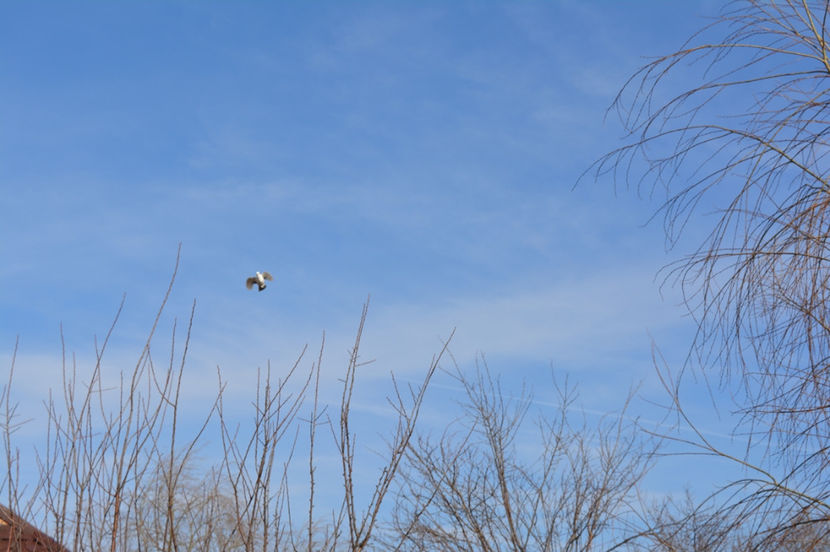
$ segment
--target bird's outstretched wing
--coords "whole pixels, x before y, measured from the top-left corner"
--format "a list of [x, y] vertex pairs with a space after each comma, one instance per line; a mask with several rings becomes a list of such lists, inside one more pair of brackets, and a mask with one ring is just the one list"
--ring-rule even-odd
[[264, 279], [271, 281], [273, 281], [273, 279], [272, 275], [268, 272], [262, 272], [262, 275]]
[[254, 277], [249, 277], [246, 281], [246, 288], [250, 290], [256, 282], [256, 278]]

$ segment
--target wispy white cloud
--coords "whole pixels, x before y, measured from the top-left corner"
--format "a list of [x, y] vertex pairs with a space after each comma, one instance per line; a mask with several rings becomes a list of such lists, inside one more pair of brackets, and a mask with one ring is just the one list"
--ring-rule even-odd
[[407, 371], [412, 364], [408, 356], [399, 352], [438, 350], [441, 338], [446, 338], [453, 327], [457, 329], [451, 348], [457, 359], [468, 363], [480, 351], [492, 356], [578, 366], [588, 370], [592, 363], [606, 368], [610, 358], [623, 352], [649, 349], [648, 331], [658, 331], [681, 323], [680, 312], [660, 300], [646, 268], [616, 266], [579, 279], [557, 282], [531, 289], [492, 290], [485, 296], [469, 296], [438, 304], [426, 302], [416, 305], [378, 305], [368, 325], [370, 330], [365, 342], [378, 350], [378, 356], [387, 368], [397, 365]]

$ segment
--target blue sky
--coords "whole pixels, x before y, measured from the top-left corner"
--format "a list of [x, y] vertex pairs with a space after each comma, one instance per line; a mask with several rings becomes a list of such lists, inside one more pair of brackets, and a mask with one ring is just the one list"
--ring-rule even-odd
[[[641, 382], [644, 396], [660, 396], [650, 360], [652, 337], [674, 363], [683, 360], [691, 328], [674, 289], [659, 290], [656, 272], [679, 253], [667, 252], [660, 223], [645, 224], [658, 205], [602, 180], [573, 185], [594, 159], [620, 144], [621, 128], [605, 111], [623, 81], [649, 57], [670, 51], [718, 10], [717, 2], [410, 2], [310, 3], [232, 2], [8, 3], [0, 7], [0, 169], [0, 255], [0, 366], [6, 371], [16, 338], [20, 340], [17, 363], [20, 391], [36, 397], [59, 372], [61, 324], [69, 348], [83, 362], [93, 357], [93, 336], [104, 336], [124, 293], [126, 304], [107, 358], [114, 368], [136, 358], [172, 272], [178, 244], [182, 244], [181, 266], [159, 335], [168, 337], [173, 318], [186, 319], [193, 299], [197, 303], [187, 393], [209, 397], [217, 364], [231, 380], [231, 396], [244, 397], [258, 365], [288, 366], [307, 342], [313, 351], [326, 331], [325, 367], [334, 386], [367, 294], [372, 298], [362, 353], [377, 360], [364, 371], [366, 393], [375, 393], [390, 371], [415, 380], [454, 327], [453, 354], [463, 368], [484, 352], [492, 369], [515, 381], [526, 380], [545, 397], [551, 366], [581, 386], [585, 408], [602, 411], [618, 407], [629, 387]], [[256, 270], [270, 270], [276, 279], [263, 294], [245, 290], [244, 279]]]

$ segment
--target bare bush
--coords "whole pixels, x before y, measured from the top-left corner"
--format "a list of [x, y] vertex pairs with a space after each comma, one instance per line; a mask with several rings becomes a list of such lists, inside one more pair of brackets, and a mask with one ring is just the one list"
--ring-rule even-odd
[[[46, 401], [48, 420], [45, 447], [38, 452], [39, 479], [30, 487], [20, 485], [20, 451], [14, 445], [14, 432], [24, 420], [17, 418], [11, 390], [14, 365], [2, 394], [4, 441], [8, 467], [1, 480], [6, 498], [71, 550], [151, 551], [384, 550], [391, 548], [421, 550], [584, 550], [601, 548], [621, 538], [630, 517], [636, 487], [648, 468], [652, 452], [632, 429], [624, 412], [594, 425], [574, 422], [572, 389], [562, 388], [556, 417], [537, 417], [535, 433], [539, 441], [525, 451], [518, 447], [517, 438], [525, 423], [532, 396], [508, 397], [486, 368], [468, 376], [458, 369], [454, 374], [465, 395], [462, 420], [448, 426], [438, 442], [414, 435], [427, 390], [450, 341], [433, 357], [419, 385], [400, 385], [393, 375], [387, 448], [370, 489], [357, 489], [357, 482], [368, 479], [355, 444], [351, 405], [361, 367], [360, 344], [369, 303], [364, 308], [345, 372], [337, 417], [332, 420], [318, 400], [324, 339], [316, 360], [303, 370], [305, 352], [276, 380], [269, 366], [259, 374], [249, 421], [235, 421], [225, 403], [226, 383], [219, 372], [218, 393], [203, 422], [192, 433], [182, 436], [182, 381], [195, 307], [191, 311], [183, 346], [179, 352], [174, 322], [171, 350], [162, 366], [151, 355], [152, 331], [134, 368], [121, 374], [114, 388], [104, 382], [104, 355], [115, 321], [97, 351], [96, 364], [85, 376], [74, 361], [65, 361], [62, 394]], [[317, 504], [317, 451], [329, 445], [340, 459], [341, 501]], [[307, 434], [307, 481], [293, 479], [299, 441]], [[207, 434], [218, 435], [221, 457], [207, 462], [198, 452]], [[290, 494], [296, 485], [306, 485], [305, 506]], [[331, 440], [320, 440], [319, 428], [329, 428]]]
[[396, 549], [477, 551], [520, 550], [590, 550], [611, 548], [629, 528], [632, 513], [636, 508], [636, 487], [649, 468], [654, 450], [626, 417], [626, 408], [614, 416], [604, 418], [595, 425], [574, 421], [579, 417], [574, 408], [575, 392], [566, 386], [559, 389], [559, 401], [553, 416], [538, 415], [535, 420], [535, 440], [524, 436], [522, 443], [532, 442], [534, 446], [523, 450], [518, 438], [527, 425], [532, 396], [528, 391], [512, 398], [503, 391], [499, 378], [492, 375], [484, 362], [473, 375], [457, 370], [454, 375], [463, 390], [463, 417], [447, 427], [439, 438], [420, 437], [410, 448], [404, 486], [395, 509]]
[[174, 479], [166, 470], [170, 464], [166, 462], [157, 463], [155, 472], [148, 475], [146, 484], [129, 498], [134, 510], [133, 521], [134, 540], [141, 545], [136, 547], [149, 552], [171, 550], [199, 551], [222, 550], [244, 550], [243, 538], [238, 531], [238, 518], [236, 506], [221, 473], [212, 470], [207, 473], [198, 473], [195, 464], [183, 465], [176, 461], [179, 472]]
[[[250, 422], [236, 422], [225, 404], [226, 383], [218, 370], [218, 391], [213, 405], [208, 404], [203, 423], [181, 436], [182, 384], [195, 308], [191, 309], [183, 344], [179, 345], [174, 321], [168, 361], [160, 365], [154, 360], [152, 342], [176, 277], [176, 269], [143, 348], [131, 370], [120, 371], [114, 383], [104, 356], [124, 304], [123, 300], [104, 340], [96, 346], [96, 362], [88, 373], [63, 351], [63, 382], [58, 397], [51, 393], [45, 403], [47, 416], [44, 447], [36, 449], [37, 475], [21, 475], [21, 451], [15, 444], [15, 432], [28, 421], [20, 418], [12, 391], [17, 349], [13, 353], [8, 379], [0, 394], [0, 426], [7, 466], [0, 479], [0, 492], [9, 506], [35, 522], [71, 550], [149, 551], [362, 550], [374, 546], [382, 509], [414, 431], [426, 391], [446, 346], [431, 361], [420, 386], [400, 388], [392, 377], [389, 451], [378, 472], [369, 502], [361, 506], [355, 487], [357, 469], [355, 437], [351, 424], [351, 401], [362, 362], [359, 347], [369, 304], [364, 305], [356, 338], [346, 367], [338, 418], [332, 422], [318, 403], [324, 339], [315, 363], [304, 369], [305, 349], [281, 378], [274, 378], [270, 365], [258, 374]], [[329, 444], [340, 458], [342, 491], [340, 503], [326, 504], [328, 512], [320, 517], [315, 492], [317, 484], [315, 453], [321, 445], [317, 430], [321, 426], [332, 428]], [[308, 499], [303, 507], [289, 490], [302, 482], [288, 479], [303, 428], [308, 428]], [[207, 433], [215, 434], [222, 448], [218, 459], [197, 459], [197, 452]], [[309, 419], [301, 416], [313, 396]], [[307, 511], [305, 523], [295, 512]]]

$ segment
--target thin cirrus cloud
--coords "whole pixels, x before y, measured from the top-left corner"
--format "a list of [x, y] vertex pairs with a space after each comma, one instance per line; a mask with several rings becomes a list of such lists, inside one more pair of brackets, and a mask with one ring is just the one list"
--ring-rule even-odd
[[384, 343], [410, 343], [409, 350], [437, 350], [440, 345], [439, 336], [446, 338], [454, 327], [457, 331], [450, 346], [458, 362], [470, 363], [480, 351], [494, 358], [530, 361], [542, 366], [552, 363], [576, 371], [608, 368], [609, 359], [623, 352], [649, 349], [649, 333], [660, 333], [683, 324], [678, 309], [660, 298], [646, 268], [634, 266], [613, 266], [585, 278], [473, 297], [462, 298], [445, 305], [412, 305], [378, 309], [368, 326], [378, 328], [377, 334], [369, 333], [366, 343], [384, 350], [383, 359], [396, 359], [395, 350]]

